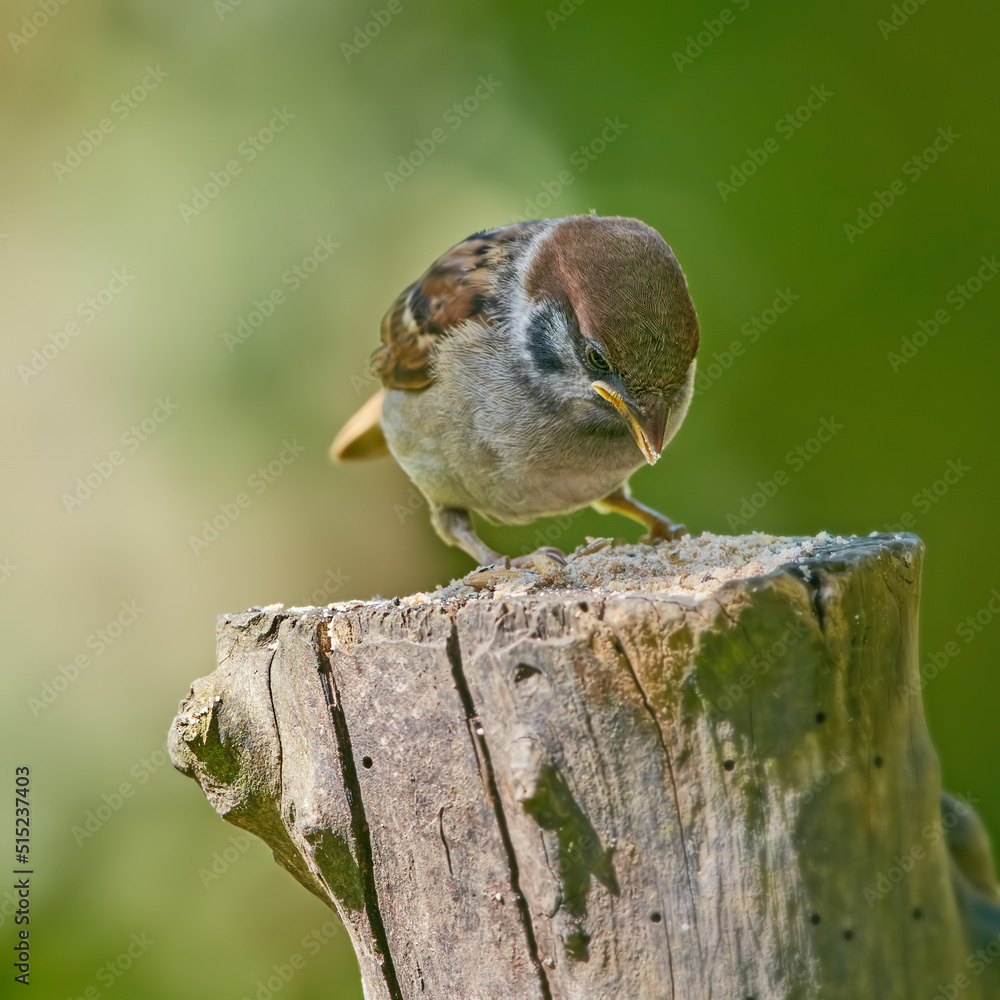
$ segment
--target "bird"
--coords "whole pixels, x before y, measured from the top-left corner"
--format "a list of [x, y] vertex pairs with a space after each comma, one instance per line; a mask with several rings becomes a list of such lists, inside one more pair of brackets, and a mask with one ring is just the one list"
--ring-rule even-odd
[[[633, 498], [627, 481], [638, 468], [655, 463], [684, 420], [693, 392], [700, 327], [683, 272], [670, 247], [656, 230], [637, 219], [591, 214], [516, 222], [475, 233], [450, 248], [398, 296], [381, 323], [381, 344], [371, 358], [371, 369], [383, 385], [347, 422], [331, 444], [330, 457], [339, 462], [391, 454], [426, 499], [433, 527], [444, 542], [461, 548], [481, 566], [511, 565], [510, 559], [490, 547], [476, 533], [473, 517], [515, 525], [592, 506], [603, 513], [620, 513], [646, 526], [645, 542], [681, 538], [687, 529]], [[563, 551], [546, 546], [543, 553], [564, 564]]]

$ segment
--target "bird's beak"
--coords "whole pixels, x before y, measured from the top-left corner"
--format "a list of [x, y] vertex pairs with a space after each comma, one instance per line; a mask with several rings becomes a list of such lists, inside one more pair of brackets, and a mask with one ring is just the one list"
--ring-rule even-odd
[[623, 397], [606, 382], [596, 380], [591, 387], [602, 397], [612, 404], [630, 426], [636, 441], [649, 464], [655, 464], [662, 452], [666, 426], [670, 411], [664, 400], [659, 398], [642, 407], [635, 406], [625, 401]]

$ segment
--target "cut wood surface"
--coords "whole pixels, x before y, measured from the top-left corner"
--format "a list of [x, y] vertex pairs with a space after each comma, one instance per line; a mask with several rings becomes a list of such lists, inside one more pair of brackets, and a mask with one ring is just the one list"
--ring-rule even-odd
[[298, 881], [338, 912], [353, 940], [368, 999], [543, 1000], [858, 998], [949, 1000], [1000, 997], [1000, 901], [985, 833], [969, 801], [944, 795], [923, 715], [916, 633], [923, 545], [912, 535], [801, 539], [703, 536], [649, 546], [596, 541], [574, 554], [565, 569], [542, 557], [535, 570], [481, 571], [434, 593], [317, 608], [260, 608], [219, 619], [217, 671], [194, 682], [170, 731], [174, 765], [196, 779], [223, 818], [261, 837]]

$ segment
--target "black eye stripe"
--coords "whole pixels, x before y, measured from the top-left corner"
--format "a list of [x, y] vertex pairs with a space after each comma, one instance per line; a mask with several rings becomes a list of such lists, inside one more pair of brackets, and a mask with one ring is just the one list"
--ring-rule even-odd
[[530, 318], [527, 328], [527, 345], [537, 371], [541, 374], [558, 374], [566, 369], [555, 342], [553, 327], [555, 318], [549, 309], [539, 309]]

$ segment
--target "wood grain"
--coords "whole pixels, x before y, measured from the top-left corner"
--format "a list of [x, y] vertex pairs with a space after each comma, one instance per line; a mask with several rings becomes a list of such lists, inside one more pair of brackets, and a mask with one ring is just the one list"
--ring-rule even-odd
[[986, 837], [970, 803], [941, 793], [938, 765], [923, 718], [916, 643], [922, 544], [911, 534], [818, 542], [811, 557], [764, 576], [729, 581], [702, 599], [640, 590], [601, 593], [545, 587], [514, 598], [490, 595], [413, 604], [378, 601], [313, 609], [259, 609], [219, 620], [219, 670], [193, 684], [170, 733], [173, 757], [226, 819], [262, 837], [291, 874], [339, 913], [355, 944], [367, 998], [454, 998], [458, 1000], [781, 998], [976, 1000], [1000, 995], [1000, 906]]

